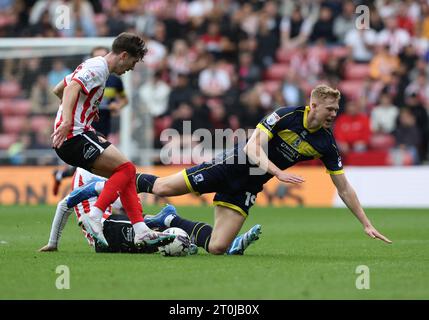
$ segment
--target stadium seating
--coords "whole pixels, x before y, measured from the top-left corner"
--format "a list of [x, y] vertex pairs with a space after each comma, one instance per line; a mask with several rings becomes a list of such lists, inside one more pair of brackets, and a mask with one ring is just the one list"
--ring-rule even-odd
[[41, 129], [45, 129], [47, 127], [52, 127], [53, 129], [53, 122], [51, 118], [46, 116], [40, 115], [39, 116], [35, 116], [31, 117], [30, 122], [30, 126], [31, 130], [37, 132], [41, 130]]
[[367, 64], [351, 63], [347, 63], [344, 69], [344, 75], [346, 80], [362, 80], [366, 79], [369, 75], [369, 65]]
[[339, 90], [349, 98], [349, 99], [354, 100], [360, 98], [363, 90], [363, 87], [364, 81], [360, 80], [344, 80], [339, 83]]
[[370, 148], [374, 150], [389, 150], [390, 148], [394, 147], [395, 143], [395, 139], [392, 135], [383, 133], [373, 133], [370, 140]]
[[13, 100], [8, 106], [8, 114], [12, 115], [23, 116], [27, 116], [30, 114], [32, 106], [30, 101], [28, 100], [23, 99], [19, 99], [17, 100]]
[[287, 64], [275, 63], [268, 68], [265, 74], [265, 79], [268, 80], [273, 80], [282, 81], [289, 70], [289, 66]]
[[13, 98], [18, 97], [21, 91], [20, 85], [17, 82], [13, 81], [6, 81], [8, 82], [4, 82], [0, 83], [0, 98]]
[[282, 48], [279, 48], [276, 52], [276, 59], [279, 63], [286, 64], [284, 63], [289, 63], [292, 57], [297, 51], [296, 49], [290, 49], [286, 50]]
[[268, 93], [272, 95], [272, 94], [280, 89], [282, 85], [282, 82], [277, 80], [268, 80], [263, 82], [264, 86], [264, 88]]
[[389, 150], [370, 150], [365, 152], [351, 152], [344, 156], [343, 157], [343, 164], [351, 166], [384, 166], [389, 165]]
[[16, 141], [17, 137], [15, 134], [0, 134], [0, 150], [6, 150]]
[[350, 51], [350, 49], [344, 46], [334, 46], [336, 47], [332, 47], [329, 51], [329, 55], [332, 57], [341, 58], [345, 58], [349, 55]]
[[23, 116], [9, 116], [3, 119], [3, 128], [5, 133], [16, 134], [20, 134], [18, 133], [22, 132], [26, 125], [27, 121], [27, 117]]

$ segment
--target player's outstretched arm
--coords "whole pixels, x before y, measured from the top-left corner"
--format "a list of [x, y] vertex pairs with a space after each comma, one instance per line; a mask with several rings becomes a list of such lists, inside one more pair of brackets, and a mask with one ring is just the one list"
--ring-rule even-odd
[[337, 189], [339, 196], [356, 217], [362, 224], [364, 228], [365, 233], [369, 236], [375, 239], [379, 239], [387, 243], [391, 243], [393, 242], [377, 231], [372, 225], [365, 213], [354, 190], [347, 180], [344, 174], [339, 174], [337, 175], [331, 175], [332, 180]]
[[266, 146], [269, 138], [267, 134], [258, 128], [256, 128], [243, 150], [248, 156], [251, 161], [257, 165], [263, 170], [271, 174], [281, 181], [287, 183], [297, 184], [301, 183], [305, 181], [302, 177], [284, 172], [273, 163], [270, 161], [268, 156], [264, 150], [264, 146]]

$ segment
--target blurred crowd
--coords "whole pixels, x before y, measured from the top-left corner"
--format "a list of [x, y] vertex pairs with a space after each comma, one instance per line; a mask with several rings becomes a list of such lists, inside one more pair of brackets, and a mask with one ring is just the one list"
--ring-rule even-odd
[[[333, 131], [346, 164], [365, 165], [410, 165], [428, 162], [429, 127], [428, 123], [429, 101], [428, 63], [429, 55], [429, 0], [401, 1], [389, 0], [367, 1], [313, 1], [163, 0], [0, 0], [0, 37], [98, 37], [115, 36], [124, 31], [136, 32], [146, 39], [149, 51], [144, 64], [136, 68], [133, 75], [138, 97], [138, 110], [151, 114], [154, 126], [154, 144], [156, 148], [163, 147], [158, 137], [164, 128], [173, 128], [181, 132], [183, 120], [192, 120], [192, 129], [254, 128], [261, 118], [279, 106], [308, 104], [309, 93], [316, 84], [325, 83], [341, 90], [340, 112]], [[50, 148], [51, 117], [57, 112], [58, 100], [50, 92], [51, 88], [75, 67], [83, 57], [0, 60], [0, 149], [8, 150], [12, 158], [22, 150]], [[68, 29], [57, 29], [58, 20], [65, 7], [72, 13]], [[20, 164], [19, 157], [10, 163]]]

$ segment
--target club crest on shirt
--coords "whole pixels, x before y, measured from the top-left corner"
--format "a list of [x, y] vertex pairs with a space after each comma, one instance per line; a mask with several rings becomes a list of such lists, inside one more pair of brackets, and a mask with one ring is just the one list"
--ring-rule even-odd
[[275, 124], [280, 120], [280, 116], [275, 112], [272, 113], [272, 114], [267, 117], [265, 121], [269, 126], [273, 126]]

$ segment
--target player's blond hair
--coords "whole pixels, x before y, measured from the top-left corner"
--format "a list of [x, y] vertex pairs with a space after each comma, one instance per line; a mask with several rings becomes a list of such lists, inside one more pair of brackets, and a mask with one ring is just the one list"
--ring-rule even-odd
[[318, 101], [329, 100], [334, 100], [338, 101], [340, 99], [341, 95], [340, 91], [336, 89], [334, 89], [326, 85], [317, 85], [311, 92], [311, 99], [313, 99]]

